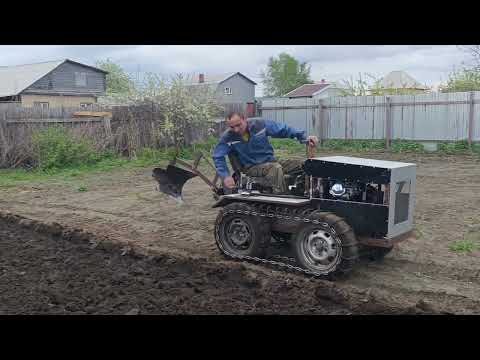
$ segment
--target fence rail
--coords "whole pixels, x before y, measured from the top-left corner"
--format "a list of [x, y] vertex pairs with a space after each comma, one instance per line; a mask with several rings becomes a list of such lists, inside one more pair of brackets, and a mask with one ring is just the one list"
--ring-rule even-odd
[[391, 140], [397, 139], [419, 141], [456, 141], [465, 140], [470, 143], [480, 141], [480, 92], [462, 92], [458, 93], [434, 93], [410, 95], [348, 97], [335, 97], [321, 100], [309, 99], [297, 99], [279, 98], [263, 100], [260, 109], [263, 117], [284, 123], [294, 127], [302, 129], [323, 139], [385, 139], [388, 147]]

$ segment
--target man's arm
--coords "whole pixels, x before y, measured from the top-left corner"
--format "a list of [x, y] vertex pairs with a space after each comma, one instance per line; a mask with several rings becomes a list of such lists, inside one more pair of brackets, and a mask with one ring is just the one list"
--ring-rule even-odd
[[267, 136], [270, 136], [274, 138], [295, 138], [299, 141], [306, 140], [305, 131], [295, 129], [286, 125], [287, 124], [281, 124], [277, 122], [270, 120], [265, 120], [265, 124]]
[[215, 148], [212, 156], [214, 161], [215, 166], [217, 170], [218, 175], [223, 179], [229, 177], [229, 171], [225, 157], [226, 156], [231, 152], [231, 147], [227, 144], [221, 140], [219, 144], [217, 144]]

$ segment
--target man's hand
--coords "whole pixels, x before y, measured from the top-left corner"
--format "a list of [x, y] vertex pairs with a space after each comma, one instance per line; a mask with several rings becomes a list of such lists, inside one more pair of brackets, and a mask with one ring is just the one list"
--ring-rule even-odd
[[307, 139], [308, 142], [310, 146], [316, 146], [318, 143], [318, 138], [315, 136], [309, 136]]
[[233, 178], [229, 176], [230, 177], [226, 177], [223, 182], [224, 182], [224, 184], [227, 188], [231, 189], [235, 187], [235, 182]]

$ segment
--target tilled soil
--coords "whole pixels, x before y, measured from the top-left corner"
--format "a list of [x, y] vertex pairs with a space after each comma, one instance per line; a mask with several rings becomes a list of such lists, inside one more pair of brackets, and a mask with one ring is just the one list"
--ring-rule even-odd
[[347, 293], [328, 282], [287, 276], [264, 278], [241, 264], [234, 263], [227, 266], [219, 266], [197, 259], [176, 258], [166, 255], [148, 255], [139, 253], [133, 249], [127, 250], [105, 240], [100, 242], [87, 233], [77, 230], [68, 230], [57, 224], [47, 225], [8, 214], [0, 214], [0, 314], [124, 314], [128, 315], [149, 314], [354, 314], [413, 314], [436, 313], [435, 309], [429, 308], [421, 303], [411, 307], [378, 298], [374, 294], [360, 291]]
[[[480, 314], [480, 250], [466, 253], [452, 251], [449, 246], [455, 242], [468, 238], [480, 243], [480, 162], [476, 157], [401, 154], [363, 153], [354, 156], [417, 163], [417, 183], [415, 221], [417, 238], [400, 244], [380, 263], [361, 262], [347, 278], [336, 281], [333, 286], [346, 294], [374, 293], [376, 297], [386, 299], [393, 304], [401, 304], [396, 308], [405, 308], [425, 303], [430, 304], [440, 311], [462, 314]], [[67, 227], [86, 230], [98, 238], [105, 238], [122, 248], [136, 248], [152, 254], [174, 258], [183, 263], [201, 264], [202, 269], [229, 271], [240, 265], [223, 259], [214, 243], [213, 226], [218, 210], [210, 208], [214, 201], [207, 185], [198, 178], [190, 180], [184, 188], [185, 203], [181, 206], [157, 191], [149, 169], [123, 170], [80, 177], [75, 181], [55, 180], [21, 185], [14, 188], [0, 190], [0, 209], [43, 222], [57, 222]], [[267, 297], [269, 290], [275, 296], [288, 278], [303, 279], [301, 275], [292, 277], [281, 272], [255, 265], [245, 265], [246, 272], [271, 287], [258, 291]], [[276, 310], [268, 306], [262, 307], [260, 312], [302, 313], [302, 309], [294, 309], [285, 304], [284, 310]], [[294, 280], [307, 287], [306, 292], [312, 297], [319, 280]], [[316, 300], [305, 301], [305, 308], [311, 309]], [[81, 184], [89, 190], [82, 192], [77, 191]], [[362, 295], [352, 295], [354, 299], [360, 299]], [[252, 294], [252, 304], [257, 302]], [[220, 290], [215, 296], [222, 297]], [[232, 306], [231, 312], [238, 311]], [[210, 178], [214, 176], [206, 170]], [[358, 311], [347, 307], [352, 312]]]

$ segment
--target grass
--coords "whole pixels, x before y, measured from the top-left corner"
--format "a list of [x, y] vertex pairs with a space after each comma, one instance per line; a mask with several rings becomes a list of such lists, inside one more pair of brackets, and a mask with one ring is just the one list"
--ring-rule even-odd
[[[97, 160], [93, 162], [89, 160], [85, 163], [65, 166], [62, 162], [60, 166], [51, 160], [48, 167], [40, 167], [33, 170], [17, 169], [0, 169], [0, 190], [12, 188], [18, 185], [57, 180], [67, 182], [83, 178], [89, 174], [110, 172], [120, 169], [130, 169], [143, 168], [163, 164], [172, 159], [175, 154], [175, 149], [171, 148], [158, 150], [154, 149], [144, 148], [137, 152], [132, 159], [116, 156], [110, 153], [98, 153]], [[217, 140], [214, 138], [210, 138], [205, 143], [193, 145], [182, 149], [179, 156], [187, 160], [193, 160], [195, 152], [199, 151], [209, 154], [215, 145]], [[50, 152], [49, 159], [56, 158]], [[83, 190], [78, 189], [78, 191], [87, 191]]]
[[[0, 170], [0, 189], [8, 189], [23, 184], [55, 180], [70, 181], [84, 178], [87, 174], [108, 172], [120, 169], [129, 169], [142, 168], [162, 164], [173, 158], [176, 150], [172, 148], [162, 149], [155, 149], [145, 148], [138, 151], [132, 159], [120, 157], [110, 152], [98, 153], [92, 153], [92, 149], [88, 143], [82, 143], [76, 147], [76, 154], [67, 148], [73, 143], [64, 132], [47, 132], [37, 137], [38, 147], [41, 151], [40, 157], [43, 161], [43, 165], [33, 170], [16, 169], [8, 170]], [[358, 153], [365, 152], [385, 152], [385, 140], [326, 140], [316, 152], [337, 151]], [[278, 157], [299, 156], [305, 156], [305, 145], [293, 139], [270, 139]], [[465, 141], [453, 143], [440, 143], [437, 153], [442, 154], [480, 154], [480, 144], [475, 144], [470, 147]], [[178, 155], [187, 160], [192, 160], [196, 152], [200, 151], [207, 154], [211, 154], [218, 140], [214, 137], [210, 137], [206, 142], [183, 148]], [[424, 153], [423, 145], [414, 142], [394, 140], [391, 145], [390, 152], [399, 153]]]
[[457, 252], [462, 252], [469, 253], [480, 248], [478, 244], [474, 241], [467, 239], [459, 241], [453, 243], [449, 245], [449, 249], [452, 251]]
[[480, 232], [476, 231], [473, 231], [469, 232], [465, 235], [463, 240], [457, 241], [451, 244], [450, 244], [449, 248], [451, 251], [458, 252], [464, 252], [469, 253], [475, 250], [480, 250]]

